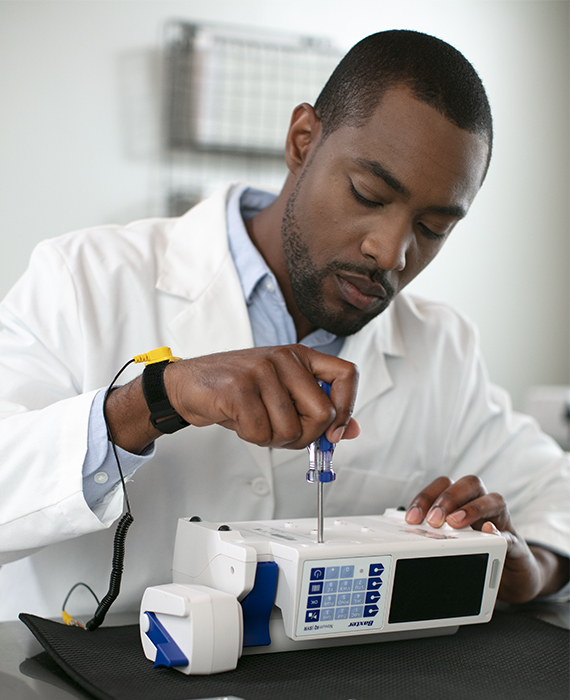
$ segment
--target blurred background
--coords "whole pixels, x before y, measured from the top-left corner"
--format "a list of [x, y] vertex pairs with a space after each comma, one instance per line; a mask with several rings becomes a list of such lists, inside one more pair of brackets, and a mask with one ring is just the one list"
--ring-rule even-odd
[[394, 28], [410, 28], [433, 34], [455, 45], [474, 64], [487, 88], [496, 122], [494, 155], [488, 177], [466, 220], [458, 226], [440, 255], [408, 289], [451, 304], [470, 316], [480, 327], [482, 346], [492, 380], [510, 390], [515, 408], [523, 409], [532, 387], [545, 385], [565, 388], [570, 384], [569, 85], [570, 2], [560, 0], [208, 0], [0, 0], [0, 297], [4, 296], [25, 268], [33, 246], [42, 239], [89, 226], [178, 213], [222, 183], [236, 179], [278, 190], [286, 176], [281, 152], [289, 114], [298, 101], [313, 102], [331, 70], [348, 48], [371, 32]]

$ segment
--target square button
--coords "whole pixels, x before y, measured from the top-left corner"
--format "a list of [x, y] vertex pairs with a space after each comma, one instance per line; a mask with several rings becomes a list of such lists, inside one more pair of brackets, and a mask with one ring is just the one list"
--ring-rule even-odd
[[317, 568], [312, 568], [311, 571], [310, 576], [310, 580], [320, 580], [324, 579], [325, 572], [325, 568], [324, 567], [321, 567]]
[[348, 607], [343, 607], [339, 608], [336, 608], [335, 616], [335, 620], [348, 619], [349, 609]]
[[324, 593], [326, 594], [337, 593], [338, 581], [326, 581], [324, 585]]
[[363, 615], [363, 606], [356, 606], [350, 608], [350, 618], [353, 619], [357, 619], [362, 617]]
[[362, 591], [366, 590], [367, 586], [367, 579], [355, 579], [353, 583], [353, 590], [356, 591]]
[[354, 574], [354, 566], [352, 565], [346, 565], [341, 567], [341, 569], [340, 574], [341, 578], [353, 578]]
[[320, 612], [320, 621], [330, 621], [334, 620], [334, 612], [335, 612], [334, 608], [323, 608]]
[[352, 589], [352, 585], [353, 583], [352, 579], [341, 579], [339, 583], [339, 586], [338, 591], [341, 592], [350, 592]]
[[334, 607], [336, 602], [336, 595], [324, 595], [322, 599], [322, 606], [323, 608], [328, 607]]
[[327, 567], [326, 570], [326, 578], [329, 579], [339, 579], [340, 567], [336, 566], [333, 567]]
[[312, 595], [321, 594], [323, 591], [323, 582], [310, 582], [309, 587], [309, 594]]

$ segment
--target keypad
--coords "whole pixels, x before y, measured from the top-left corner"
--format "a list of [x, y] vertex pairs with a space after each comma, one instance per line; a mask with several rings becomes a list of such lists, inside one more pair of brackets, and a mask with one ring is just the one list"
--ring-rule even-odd
[[336, 566], [311, 566], [308, 593], [305, 602], [305, 623], [312, 623], [339, 620], [347, 620], [374, 619], [380, 611], [379, 604], [382, 595], [381, 590], [386, 567], [379, 561], [368, 564], [363, 568], [353, 564], [345, 564]]

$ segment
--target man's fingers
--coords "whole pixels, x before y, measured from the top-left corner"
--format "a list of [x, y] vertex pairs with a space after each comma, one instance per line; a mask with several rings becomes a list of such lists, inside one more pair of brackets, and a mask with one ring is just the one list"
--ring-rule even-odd
[[358, 386], [359, 374], [357, 366], [349, 362], [318, 353], [310, 355], [310, 372], [319, 379], [331, 384], [330, 398], [335, 410], [335, 416], [326, 430], [327, 438], [334, 443], [338, 443], [342, 439], [351, 439], [358, 436], [360, 429], [357, 423], [352, 418]]
[[360, 434], [361, 430], [359, 423], [352, 417], [351, 417], [345, 429], [339, 428], [335, 430], [340, 431], [340, 435], [337, 440], [331, 440], [331, 442], [337, 442], [341, 439], [353, 439], [357, 438]]
[[501, 531], [511, 528], [510, 514], [506, 503], [503, 497], [497, 493], [490, 493], [482, 496], [462, 505], [456, 510], [447, 516], [446, 521], [453, 527], [464, 527], [471, 526], [475, 529], [481, 529], [484, 524], [489, 521]]
[[411, 524], [418, 524], [422, 522], [438, 497], [448, 488], [453, 484], [452, 480], [443, 476], [436, 479], [421, 491], [412, 501], [406, 513], [406, 521]]
[[[348, 429], [347, 438], [356, 437], [361, 429], [352, 417], [358, 382], [358, 370], [352, 363], [311, 350], [303, 346], [286, 346], [272, 350], [276, 373], [281, 384], [281, 390], [272, 391], [265, 383], [261, 391], [261, 396], [267, 410], [273, 430], [273, 446], [295, 449], [305, 447], [325, 432], [331, 442], [338, 442]], [[319, 379], [328, 382], [331, 386], [329, 398], [318, 383]], [[286, 415], [288, 422], [281, 423]]]
[[[439, 527], [446, 521], [447, 517], [456, 511], [461, 507], [467, 504], [471, 507], [476, 500], [485, 495], [487, 491], [481, 480], [475, 476], [465, 476], [449, 486], [437, 497], [426, 515], [426, 519], [429, 524], [435, 527]], [[465, 517], [461, 528], [475, 521], [472, 517], [468, 523]]]
[[420, 524], [425, 517], [426, 522], [434, 527], [440, 527], [446, 522], [454, 528], [472, 527], [481, 530], [486, 523], [490, 523], [500, 531], [509, 531], [514, 533], [507, 504], [502, 496], [496, 493], [488, 493], [483, 482], [477, 477], [470, 474], [453, 483], [448, 477], [439, 477], [414, 498], [407, 511], [406, 520], [411, 524]]
[[[337, 442], [341, 437], [352, 438], [359, 434], [359, 425], [351, 418], [357, 389], [358, 373], [355, 365], [335, 357], [326, 355], [299, 345], [295, 345], [220, 353], [177, 363], [165, 375], [165, 385], [172, 405], [188, 422], [196, 426], [205, 426], [215, 423], [235, 431], [242, 439], [260, 445], [298, 449], [310, 444], [326, 431], [330, 440]], [[330, 399], [317, 382], [319, 378], [331, 384]]]

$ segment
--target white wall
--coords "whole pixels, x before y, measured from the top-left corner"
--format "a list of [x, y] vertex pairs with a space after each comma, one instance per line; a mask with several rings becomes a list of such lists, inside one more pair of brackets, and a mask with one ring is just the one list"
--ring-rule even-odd
[[234, 23], [329, 36], [344, 50], [370, 32], [390, 28], [412, 28], [432, 33], [452, 43], [472, 61], [486, 84], [494, 112], [496, 133], [495, 154], [488, 178], [466, 221], [458, 227], [438, 259], [413, 284], [414, 291], [453, 303], [473, 318], [481, 328], [482, 344], [493, 380], [511, 390], [516, 407], [521, 405], [524, 392], [531, 384], [569, 384], [569, 136], [569, 2], [541, 0], [209, 0], [0, 0], [0, 233], [3, 253], [0, 257], [0, 296], [4, 295], [24, 269], [33, 245], [39, 240], [93, 224], [126, 221], [163, 212], [158, 123], [159, 69], [157, 59], [165, 19]]

